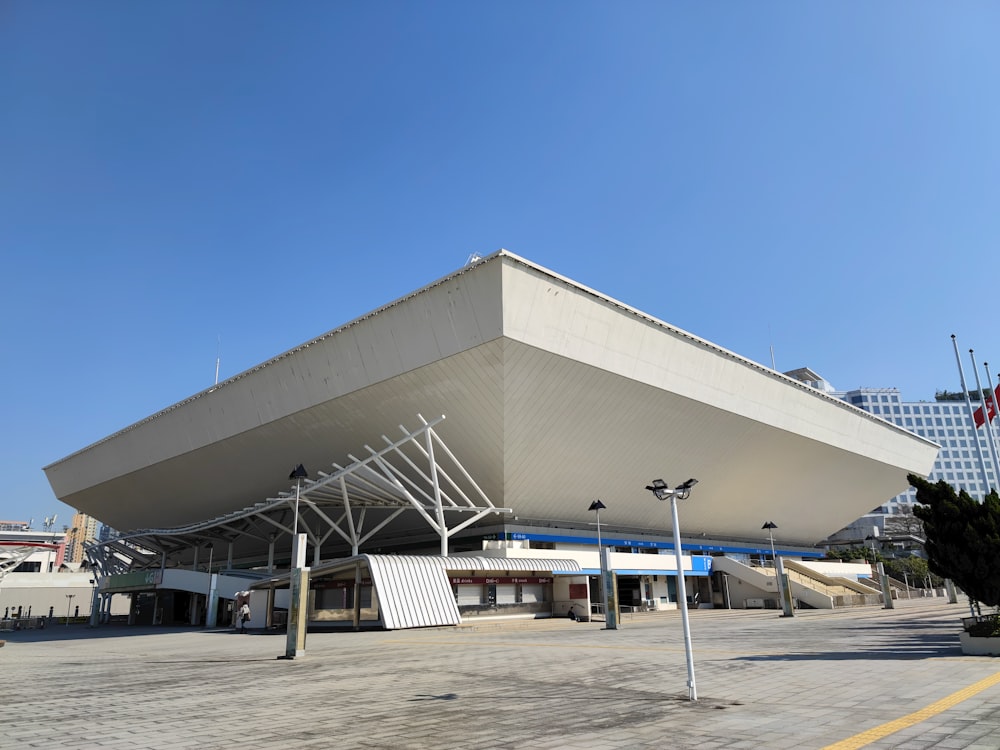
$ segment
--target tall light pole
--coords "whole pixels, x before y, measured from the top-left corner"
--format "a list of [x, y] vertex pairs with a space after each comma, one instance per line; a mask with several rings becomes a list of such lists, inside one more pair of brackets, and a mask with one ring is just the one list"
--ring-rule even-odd
[[872, 554], [873, 556], [872, 561], [873, 573], [876, 567], [877, 563], [877, 556], [876, 545], [877, 537], [873, 535], [868, 535], [865, 540], [871, 542]]
[[768, 531], [773, 563], [777, 584], [777, 591], [783, 612], [783, 616], [794, 616], [794, 610], [792, 604], [790, 595], [786, 594], [785, 588], [784, 571], [782, 563], [777, 557], [774, 545], [773, 530], [779, 527], [771, 521], [766, 521], [761, 528]]
[[597, 544], [599, 559], [599, 571], [601, 599], [601, 604], [605, 619], [606, 629], [610, 628], [616, 624], [617, 618], [612, 618], [608, 611], [608, 605], [607, 588], [605, 579], [606, 575], [606, 569], [601, 535], [600, 520], [600, 510], [607, 508], [599, 498], [590, 504], [588, 510], [596, 512], [597, 538]]
[[866, 536], [866, 541], [871, 541], [873, 557], [873, 570], [877, 575], [882, 590], [884, 605], [884, 609], [894, 609], [891, 587], [883, 565], [877, 558], [876, 543], [878, 539], [878, 526], [873, 527], [873, 534]]
[[66, 625], [68, 628], [70, 617], [70, 612], [72, 604], [72, 600], [75, 596], [75, 594], [66, 594], [67, 600], [68, 600], [67, 604], [67, 608]]
[[294, 479], [296, 483], [295, 508], [293, 531], [293, 543], [289, 577], [289, 606], [286, 633], [286, 650], [283, 658], [292, 659], [305, 654], [307, 603], [309, 580], [309, 571], [305, 566], [304, 535], [298, 534], [299, 502], [301, 481], [309, 476], [303, 465], [298, 464], [289, 475], [289, 479]]
[[771, 521], [768, 521], [763, 524], [761, 528], [768, 531], [769, 538], [772, 555], [772, 561], [776, 566], [776, 557], [772, 530], [779, 527]]
[[289, 475], [289, 479], [294, 479], [296, 482], [296, 490], [294, 512], [293, 535], [293, 539], [297, 537], [298, 531], [299, 505], [301, 480], [309, 477], [305, 467], [300, 462]]
[[212, 566], [214, 550], [214, 544], [210, 541], [206, 545], [210, 555], [208, 566], [208, 591], [206, 597], [206, 605], [205, 624], [208, 628], [213, 619], [210, 615], [212, 611], [214, 603], [212, 594], [213, 590], [212, 581]]
[[89, 627], [96, 627], [99, 623], [98, 591], [99, 581], [94, 570], [95, 577], [88, 581], [92, 586], [91, 612], [89, 622]]
[[647, 485], [646, 489], [652, 492], [661, 501], [669, 499], [671, 503], [675, 556], [677, 567], [677, 578], [678, 600], [681, 613], [687, 664], [689, 700], [696, 701], [697, 696], [687, 602], [686, 590], [681, 552], [681, 541], [676, 500], [688, 498], [694, 485], [698, 483], [698, 479], [691, 478], [671, 490], [662, 479], [653, 480], [652, 485]]

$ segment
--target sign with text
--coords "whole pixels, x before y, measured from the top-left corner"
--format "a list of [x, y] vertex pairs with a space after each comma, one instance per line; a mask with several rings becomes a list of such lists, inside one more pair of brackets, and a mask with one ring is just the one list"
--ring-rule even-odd
[[550, 577], [539, 577], [535, 576], [519, 577], [508, 576], [502, 577], [462, 576], [455, 576], [448, 578], [452, 584], [546, 584], [551, 583], [553, 579]]
[[102, 591], [108, 591], [124, 589], [140, 588], [159, 585], [162, 581], [162, 571], [159, 569], [146, 571], [137, 571], [123, 574], [119, 574], [105, 577], [102, 582]]
[[[331, 588], [336, 589], [353, 588], [355, 584], [354, 578], [350, 579], [322, 580], [313, 581], [312, 588], [317, 589], [327, 589]], [[371, 578], [362, 578], [359, 585], [366, 586], [371, 586]]]

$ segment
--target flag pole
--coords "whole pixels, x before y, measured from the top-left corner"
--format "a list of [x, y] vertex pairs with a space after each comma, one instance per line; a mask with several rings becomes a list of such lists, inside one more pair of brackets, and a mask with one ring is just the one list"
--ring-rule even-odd
[[[1000, 391], [1000, 385], [994, 390], [992, 379], [988, 363], [984, 361], [984, 368], [986, 375], [988, 387], [991, 393], [992, 413], [988, 408], [985, 413], [987, 428], [994, 441], [994, 445], [999, 442], [997, 437], [993, 432], [992, 417], [996, 415], [999, 405], [997, 391]], [[995, 447], [994, 455], [999, 464], [1000, 462], [1000, 448]], [[996, 476], [997, 483], [1000, 484], [1000, 472]]]
[[[983, 391], [978, 368], [974, 356], [974, 350], [970, 348], [969, 353], [975, 376], [977, 387], [981, 400], [988, 445], [990, 450], [994, 473], [994, 481], [991, 487], [996, 488], [997, 477], [1000, 477], [1000, 460], [997, 456], [997, 449], [994, 441], [992, 429], [992, 421], [990, 411], [992, 391], [988, 397]], [[991, 484], [988, 477], [984, 473], [984, 482], [987, 487], [983, 497], [990, 492]], [[978, 425], [977, 427], [976, 438], [978, 443]]]
[[969, 394], [959, 353], [956, 337], [953, 333], [951, 337], [953, 345], [960, 376], [961, 385], [968, 410], [971, 424], [973, 428], [973, 436], [975, 445], [978, 453], [982, 476], [985, 484], [988, 484], [986, 464], [982, 446], [978, 438], [978, 434], [975, 432], [976, 428], [974, 412]]

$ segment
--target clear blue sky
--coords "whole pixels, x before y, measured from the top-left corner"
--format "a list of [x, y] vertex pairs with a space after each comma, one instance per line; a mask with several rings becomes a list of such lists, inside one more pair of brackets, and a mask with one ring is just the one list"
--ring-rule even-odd
[[993, 2], [942, 3], [436, 2], [7, 2], [0, 5], [0, 344], [0, 520], [70, 514], [53, 496], [41, 467], [212, 384], [220, 337], [224, 379], [459, 268], [470, 255], [504, 248], [766, 365], [773, 345], [779, 371], [809, 365], [838, 387], [897, 386], [910, 401], [959, 387], [949, 334], [1000, 366], [996, 291], [1000, 224], [1000, 5]]

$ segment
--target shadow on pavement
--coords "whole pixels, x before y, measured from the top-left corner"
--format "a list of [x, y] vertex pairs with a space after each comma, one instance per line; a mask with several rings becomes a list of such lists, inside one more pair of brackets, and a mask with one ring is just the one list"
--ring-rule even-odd
[[864, 660], [915, 660], [933, 658], [962, 656], [958, 629], [953, 626], [947, 635], [943, 634], [904, 635], [897, 644], [883, 644], [875, 645], [859, 644], [849, 650], [788, 653], [784, 654], [754, 655], [736, 658], [743, 661], [755, 661]]

